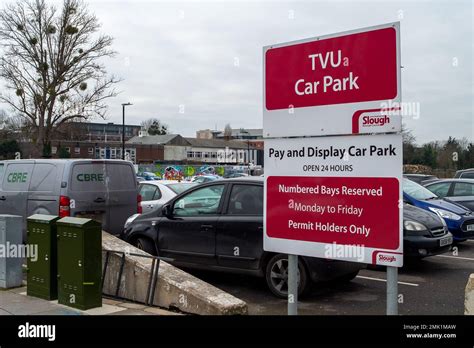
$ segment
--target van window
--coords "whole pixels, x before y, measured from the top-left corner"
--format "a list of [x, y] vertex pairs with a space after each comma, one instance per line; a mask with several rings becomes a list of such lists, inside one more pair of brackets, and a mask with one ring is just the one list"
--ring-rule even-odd
[[57, 175], [57, 167], [53, 164], [41, 163], [37, 163], [34, 167], [30, 185], [30, 191], [54, 192]]
[[108, 186], [109, 190], [118, 191], [124, 190], [128, 191], [136, 188], [136, 180], [134, 170], [130, 165], [118, 163], [107, 163], [107, 168]]
[[72, 172], [71, 183], [71, 191], [106, 191], [106, 163], [78, 163], [73, 166]]
[[3, 177], [3, 184], [2, 188], [6, 191], [28, 191], [30, 181], [32, 175], [33, 163], [12, 163], [8, 164]]

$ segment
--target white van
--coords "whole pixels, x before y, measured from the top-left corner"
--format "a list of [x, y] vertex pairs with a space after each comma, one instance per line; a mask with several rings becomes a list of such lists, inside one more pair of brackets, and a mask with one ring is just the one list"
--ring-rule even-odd
[[33, 160], [14, 160], [0, 161], [0, 214], [12, 214], [27, 217], [34, 214], [44, 214], [57, 215], [61, 217], [67, 216], [92, 218], [101, 222], [104, 230], [113, 234], [120, 234], [126, 220], [132, 214], [141, 213], [140, 198], [138, 194], [134, 168], [132, 163], [120, 160], [31, 159]]

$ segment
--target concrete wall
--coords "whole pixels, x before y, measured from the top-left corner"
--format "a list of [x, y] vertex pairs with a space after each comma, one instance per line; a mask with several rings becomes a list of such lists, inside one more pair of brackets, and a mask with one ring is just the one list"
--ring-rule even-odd
[[467, 315], [474, 315], [474, 273], [469, 276], [465, 291], [465, 309], [464, 314]]
[[167, 161], [182, 161], [186, 160], [187, 151], [185, 146], [181, 146], [165, 145], [164, 148], [164, 160]]
[[[186, 313], [209, 315], [236, 315], [247, 314], [247, 304], [241, 300], [161, 260], [159, 271], [159, 277], [157, 282], [153, 304], [165, 308], [176, 308]], [[126, 260], [119, 288], [119, 297], [142, 303], [146, 303], [147, 288], [150, 277], [152, 259], [128, 255]], [[106, 276], [104, 282], [103, 293], [114, 296], [116, 289], [121, 260], [121, 255], [117, 253], [110, 253]], [[127, 252], [147, 255], [146, 253], [103, 231], [102, 238], [103, 250], [129, 251]], [[101, 262], [105, 263], [105, 251]]]

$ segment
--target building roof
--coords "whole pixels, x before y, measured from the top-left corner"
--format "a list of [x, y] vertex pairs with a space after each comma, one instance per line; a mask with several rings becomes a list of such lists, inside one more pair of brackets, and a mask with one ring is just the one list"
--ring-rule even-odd
[[[112, 122], [104, 122], [106, 123], [100, 122], [85, 122], [87, 121], [80, 122], [76, 121], [72, 121], [67, 124], [76, 125], [83, 125], [88, 127], [91, 126], [107, 126], [120, 127], [124, 126], [120, 123], [121, 124], [116, 124]], [[125, 127], [141, 128], [141, 126], [140, 125], [126, 124]]]
[[[184, 138], [190, 145], [194, 147], [217, 148], [235, 148], [246, 149], [248, 148], [248, 144], [244, 142], [240, 141], [228, 141], [220, 139], [211, 139], [189, 138]], [[250, 144], [251, 148], [253, 146]]]
[[[263, 129], [261, 128], [257, 129], [243, 128], [234, 128], [231, 130], [231, 134], [230, 136], [234, 138], [245, 137], [263, 137]], [[225, 131], [217, 131], [219, 132], [214, 132], [218, 138], [221, 138], [225, 136]]]
[[223, 149], [227, 148], [238, 149], [246, 149], [250, 146], [253, 149], [253, 144], [245, 142], [233, 140], [228, 141], [221, 139], [212, 139], [190, 138], [186, 138], [182, 137], [178, 134], [167, 134], [165, 135], [141, 136], [136, 136], [132, 138], [125, 143], [130, 144], [155, 145], [166, 145], [187, 146], [207, 148], [219, 148]]
[[181, 136], [177, 134], [166, 134], [164, 135], [155, 135], [141, 136], [136, 136], [127, 141], [127, 143], [132, 144], [156, 145], [165, 145], [177, 137]]

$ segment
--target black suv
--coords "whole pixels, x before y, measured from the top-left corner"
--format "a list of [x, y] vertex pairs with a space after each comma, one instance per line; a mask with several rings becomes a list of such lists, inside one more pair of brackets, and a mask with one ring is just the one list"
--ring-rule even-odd
[[[122, 235], [122, 239], [152, 254], [174, 259], [173, 264], [185, 268], [195, 268], [248, 274], [264, 277], [270, 290], [278, 297], [287, 298], [287, 255], [270, 253], [263, 250], [263, 178], [259, 177], [220, 180], [203, 184], [190, 189], [175, 197], [169, 202], [146, 214], [138, 216], [133, 222], [126, 226]], [[299, 290], [300, 296], [309, 289], [312, 282], [323, 282], [335, 280], [349, 281], [355, 277], [363, 264], [306, 257], [299, 257]]]

